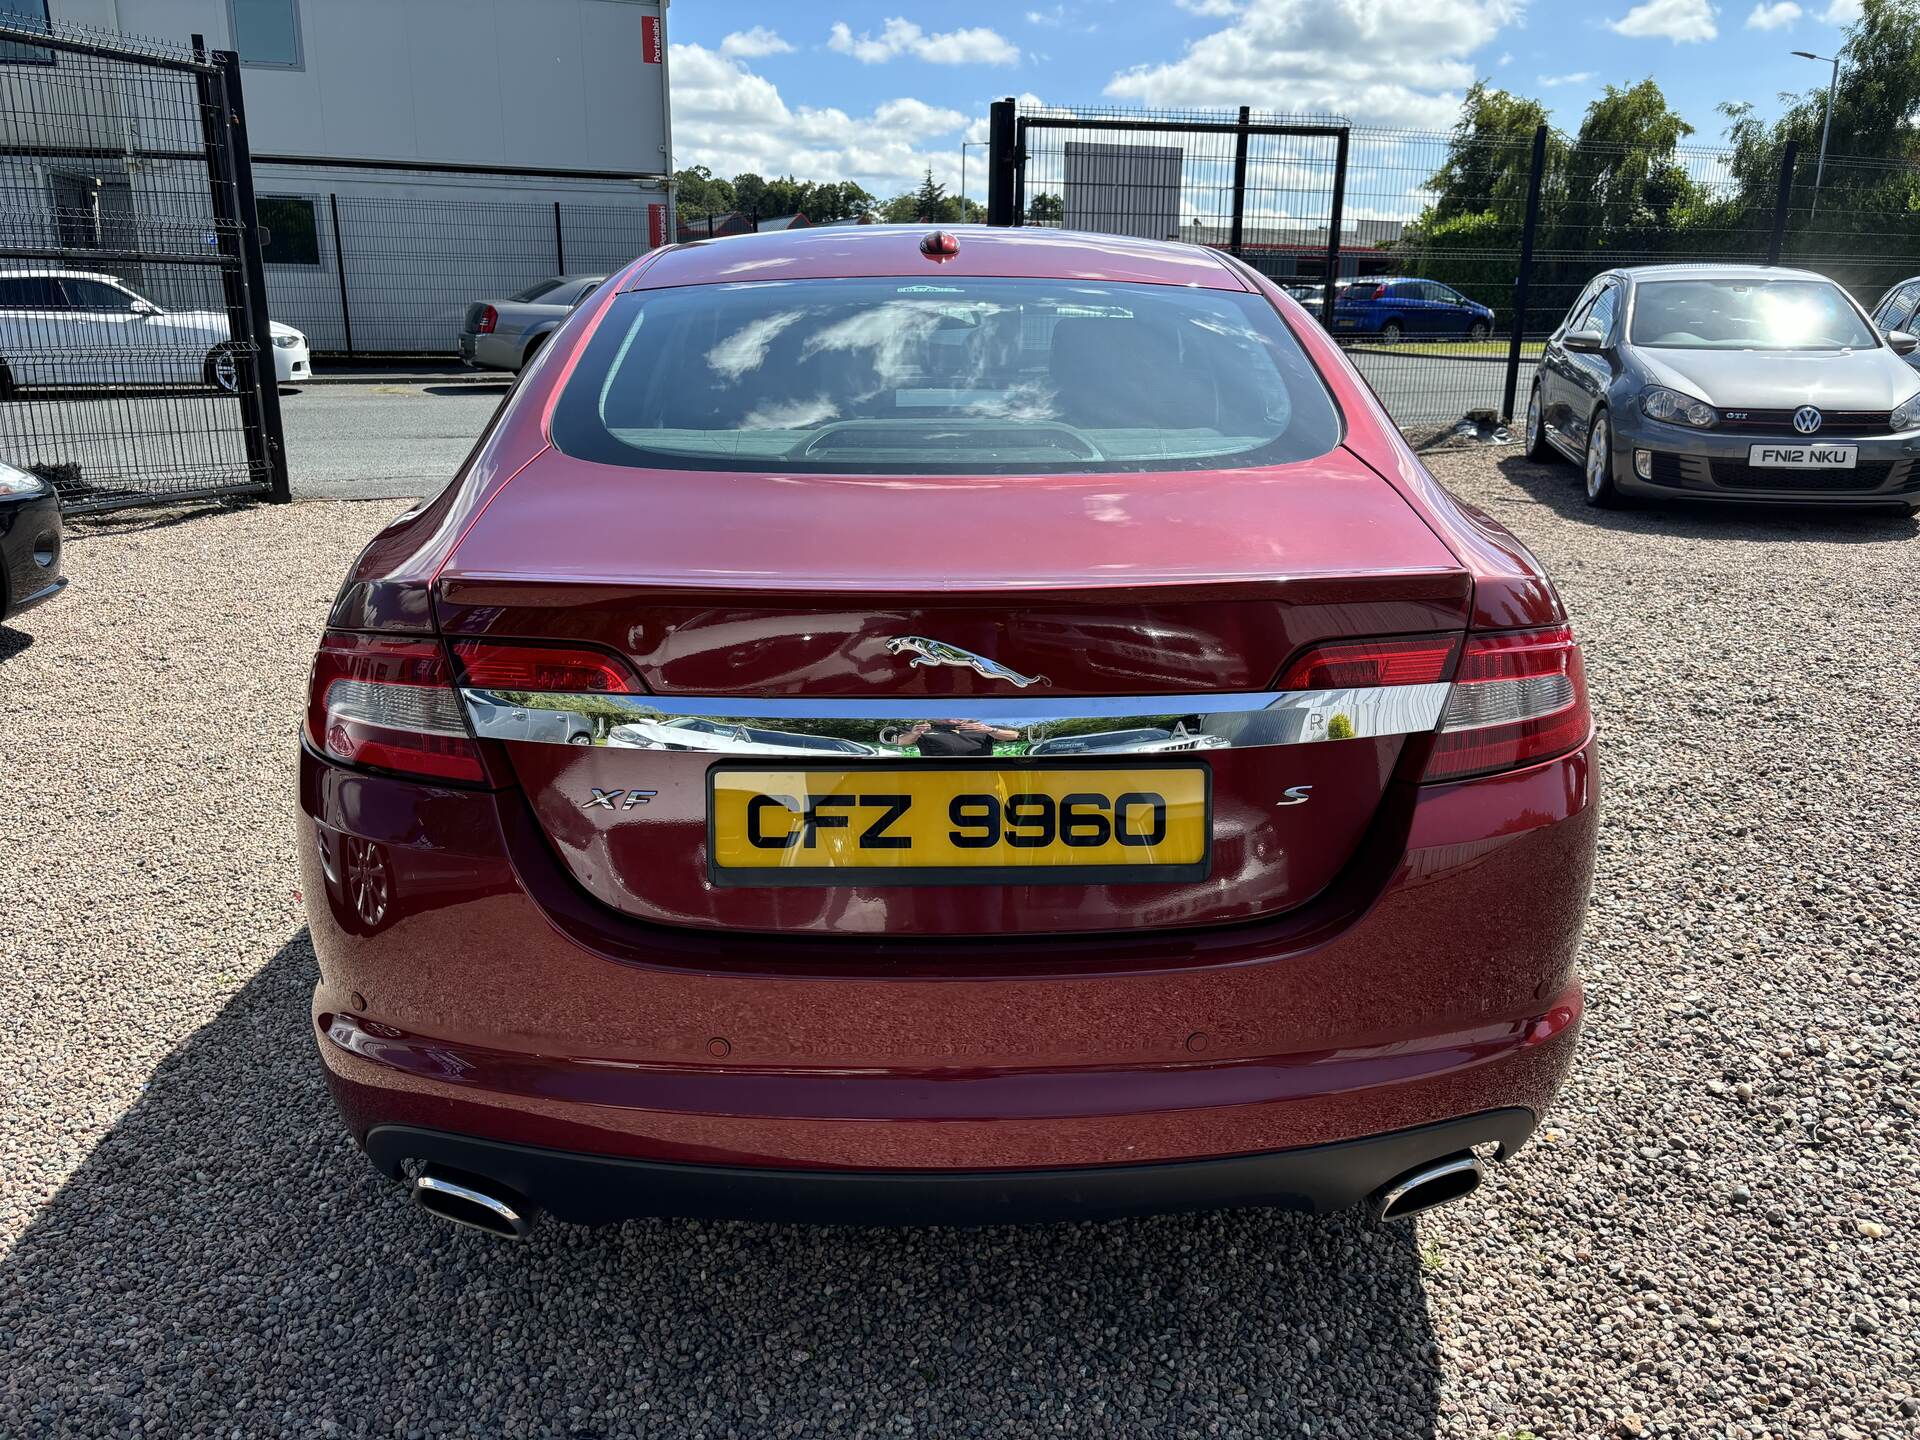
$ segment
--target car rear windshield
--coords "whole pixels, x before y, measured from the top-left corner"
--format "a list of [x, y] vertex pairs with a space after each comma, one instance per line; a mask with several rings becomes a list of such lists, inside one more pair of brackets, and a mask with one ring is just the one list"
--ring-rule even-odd
[[563, 277], [552, 277], [535, 283], [509, 297], [510, 303], [525, 303], [534, 301], [556, 289], [562, 284]]
[[1677, 280], [1640, 283], [1635, 289], [1630, 337], [1634, 345], [1659, 348], [1706, 349], [1824, 350], [1876, 347], [1880, 341], [1840, 288], [1823, 280]]
[[1340, 441], [1340, 418], [1316, 369], [1267, 300], [1246, 292], [1064, 280], [865, 278], [733, 283], [632, 293], [618, 297], [597, 328], [555, 409], [552, 440], [564, 453], [612, 464], [691, 470], [827, 472], [1056, 473], [1253, 466], [1294, 462], [1327, 453]]

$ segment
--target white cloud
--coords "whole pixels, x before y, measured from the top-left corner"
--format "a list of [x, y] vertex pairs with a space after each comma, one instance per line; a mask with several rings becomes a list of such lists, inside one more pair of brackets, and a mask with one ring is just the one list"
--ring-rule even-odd
[[1341, 113], [1359, 121], [1444, 129], [1456, 120], [1461, 94], [1476, 76], [1470, 57], [1525, 12], [1528, 0], [1247, 0], [1230, 24], [1188, 44], [1179, 59], [1118, 72], [1104, 92], [1110, 97], [1168, 107], [1237, 105], [1262, 95], [1285, 95], [1287, 111]]
[[1850, 24], [1860, 18], [1863, 9], [1862, 0], [1831, 0], [1822, 17], [1825, 23], [1835, 25]]
[[883, 63], [908, 54], [930, 63], [950, 65], [974, 64], [1009, 65], [1019, 62], [1020, 49], [990, 28], [975, 27], [930, 34], [908, 19], [888, 17], [878, 37], [866, 31], [856, 37], [845, 22], [833, 23], [827, 46], [867, 64]]
[[957, 188], [960, 133], [970, 125], [985, 129], [985, 121], [908, 96], [881, 102], [870, 115], [851, 115], [839, 108], [788, 105], [775, 85], [736, 58], [696, 44], [673, 44], [670, 59], [676, 168], [703, 164], [722, 177], [749, 170], [771, 178], [790, 174], [810, 180], [855, 180], [883, 199], [917, 185], [927, 167], [950, 189]]
[[1578, 86], [1588, 84], [1594, 77], [1594, 72], [1582, 71], [1558, 75], [1541, 75], [1537, 77], [1537, 83], [1544, 88], [1553, 88], [1561, 86]]
[[1177, 7], [1197, 15], [1217, 18], [1233, 16], [1239, 13], [1240, 7], [1236, 0], [1176, 0]]
[[1746, 29], [1773, 30], [1789, 26], [1803, 15], [1802, 7], [1791, 0], [1779, 0], [1776, 4], [1756, 4], [1745, 23]]
[[1501, 67], [1505, 67], [1511, 65], [1515, 57], [1511, 51], [1504, 51], [1498, 58], [1496, 64]]
[[777, 54], [791, 53], [795, 47], [771, 29], [757, 25], [748, 30], [729, 33], [720, 43], [719, 52], [727, 57], [754, 58]]
[[1634, 38], [1666, 38], [1678, 44], [1715, 39], [1718, 32], [1715, 20], [1716, 11], [1708, 0], [1643, 0], [1620, 19], [1609, 23], [1609, 28], [1622, 35]]

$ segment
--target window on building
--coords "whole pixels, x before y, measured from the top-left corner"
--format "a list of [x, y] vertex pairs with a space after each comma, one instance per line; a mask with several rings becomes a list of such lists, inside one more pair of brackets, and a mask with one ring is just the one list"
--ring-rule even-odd
[[298, 0], [228, 0], [234, 48], [244, 65], [301, 68], [303, 62], [300, 32]]
[[305, 196], [262, 195], [257, 198], [256, 211], [261, 231], [263, 263], [270, 264], [320, 266], [320, 258], [315, 201]]
[[96, 177], [55, 170], [48, 175], [57, 242], [61, 249], [102, 249], [100, 185]]
[[[0, 20], [37, 28], [47, 26], [49, 22], [48, 0], [0, 0]], [[0, 43], [0, 63], [28, 63], [53, 64], [52, 51], [42, 48], [8, 41]]]

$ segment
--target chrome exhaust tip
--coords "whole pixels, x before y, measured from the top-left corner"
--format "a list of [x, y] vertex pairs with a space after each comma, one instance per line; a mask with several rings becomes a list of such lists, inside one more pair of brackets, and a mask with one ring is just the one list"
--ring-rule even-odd
[[458, 1178], [429, 1165], [414, 1179], [411, 1189], [415, 1204], [440, 1218], [510, 1240], [525, 1240], [532, 1230], [534, 1214], [517, 1195], [478, 1177], [462, 1175]]
[[1371, 1197], [1370, 1206], [1375, 1220], [1404, 1219], [1465, 1196], [1479, 1188], [1484, 1174], [1482, 1163], [1474, 1153], [1465, 1152], [1413, 1170], [1384, 1186]]

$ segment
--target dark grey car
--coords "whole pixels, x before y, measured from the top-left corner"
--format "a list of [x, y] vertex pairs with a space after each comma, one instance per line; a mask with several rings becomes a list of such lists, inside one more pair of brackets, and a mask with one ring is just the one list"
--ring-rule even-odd
[[466, 308], [458, 349], [464, 363], [476, 367], [519, 371], [532, 357], [544, 341], [607, 276], [603, 275], [571, 275], [549, 277], [505, 299], [475, 302]]
[[1919, 342], [1903, 331], [1883, 336], [1843, 288], [1815, 273], [1759, 266], [1671, 265], [1608, 270], [1591, 281], [1544, 348], [1527, 408], [1526, 443], [1532, 458], [1562, 455], [1583, 464], [1588, 502], [1606, 507], [1632, 497], [1696, 497], [1758, 502], [1896, 504], [1920, 510], [1920, 376], [1902, 360]]
[[[1920, 311], [1920, 277], [1913, 277], [1894, 284], [1883, 294], [1870, 313], [1870, 317], [1883, 335], [1898, 331], [1916, 332], [1915, 317], [1916, 311]], [[1920, 350], [1908, 352], [1905, 358], [1910, 367], [1920, 369]]]

